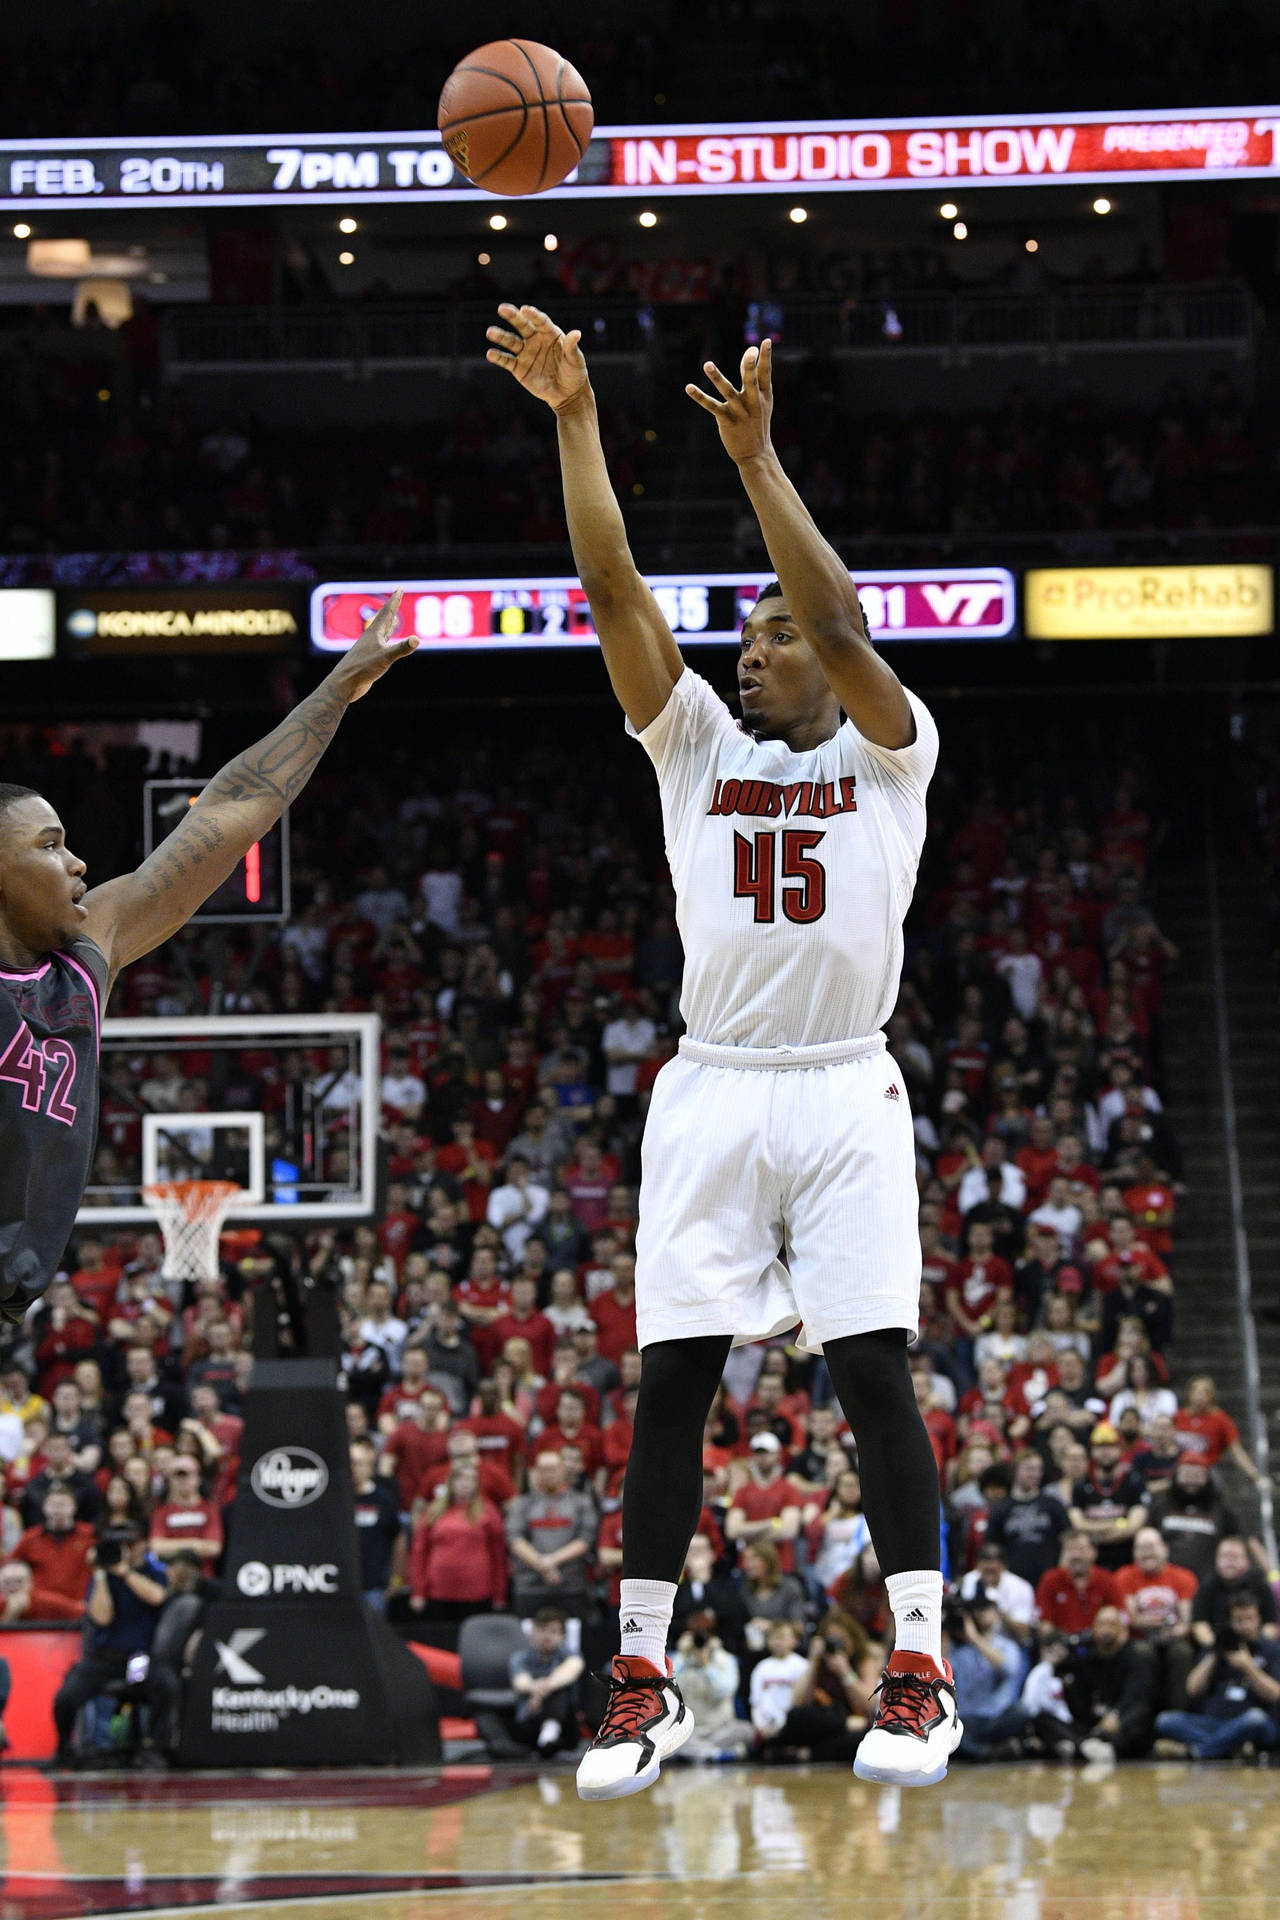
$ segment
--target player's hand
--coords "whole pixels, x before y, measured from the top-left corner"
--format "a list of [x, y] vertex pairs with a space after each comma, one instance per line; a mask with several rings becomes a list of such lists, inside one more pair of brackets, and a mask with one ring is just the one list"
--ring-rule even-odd
[[485, 356], [490, 363], [506, 368], [527, 391], [559, 412], [588, 390], [588, 372], [580, 346], [581, 332], [576, 328], [565, 334], [544, 312], [530, 305], [517, 306], [504, 302], [498, 308], [503, 324], [488, 327], [486, 336], [491, 344]]
[[372, 617], [334, 671], [336, 675], [348, 683], [348, 699], [353, 702], [362, 697], [390, 666], [415, 651], [419, 643], [416, 636], [410, 635], [397, 639], [396, 635], [403, 589], [397, 588]]
[[711, 361], [704, 363], [704, 371], [720, 398], [706, 393], [691, 383], [685, 387], [686, 394], [715, 418], [725, 450], [737, 464], [771, 453], [770, 425], [773, 401], [772, 386], [772, 344], [768, 338], [757, 348], [749, 348], [743, 353], [740, 370], [742, 388], [735, 388], [731, 380]]

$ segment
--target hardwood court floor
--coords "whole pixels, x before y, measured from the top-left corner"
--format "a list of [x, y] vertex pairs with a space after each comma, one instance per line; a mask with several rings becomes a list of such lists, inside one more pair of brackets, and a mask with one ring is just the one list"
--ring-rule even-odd
[[229, 1920], [587, 1920], [936, 1920], [1280, 1920], [1280, 1772], [1169, 1765], [1078, 1771], [1031, 1767], [956, 1770], [940, 1788], [911, 1793], [859, 1784], [846, 1770], [670, 1769], [654, 1791], [608, 1806], [579, 1803], [570, 1774], [452, 1769], [439, 1774], [289, 1775], [54, 1779], [13, 1767], [0, 1774], [0, 1920], [57, 1920], [70, 1915], [216, 1914]]

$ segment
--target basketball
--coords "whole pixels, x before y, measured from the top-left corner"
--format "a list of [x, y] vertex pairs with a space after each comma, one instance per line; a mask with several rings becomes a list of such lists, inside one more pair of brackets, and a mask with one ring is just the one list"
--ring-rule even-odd
[[534, 194], [559, 184], [582, 158], [594, 124], [593, 102], [577, 69], [551, 48], [530, 40], [510, 39], [484, 44], [465, 57], [454, 69], [439, 96], [438, 123], [446, 150], [460, 173], [490, 192], [510, 196]]

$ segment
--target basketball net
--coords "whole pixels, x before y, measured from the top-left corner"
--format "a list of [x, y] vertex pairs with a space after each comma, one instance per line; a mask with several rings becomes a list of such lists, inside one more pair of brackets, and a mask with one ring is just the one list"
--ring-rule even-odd
[[165, 1248], [162, 1276], [166, 1280], [196, 1280], [219, 1275], [219, 1239], [225, 1216], [244, 1190], [235, 1183], [219, 1180], [192, 1180], [152, 1184], [143, 1188], [143, 1198], [157, 1217]]

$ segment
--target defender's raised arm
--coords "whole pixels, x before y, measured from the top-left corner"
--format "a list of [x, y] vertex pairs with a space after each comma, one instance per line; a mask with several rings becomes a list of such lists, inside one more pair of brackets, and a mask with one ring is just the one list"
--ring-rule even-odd
[[250, 847], [262, 837], [307, 783], [351, 702], [360, 698], [388, 667], [417, 648], [413, 636], [390, 644], [402, 596], [397, 589], [317, 689], [298, 704], [275, 730], [224, 766], [176, 828], [136, 871], [107, 882], [86, 894], [84, 932], [107, 955], [112, 975], [177, 932], [233, 870]]
[[551, 407], [556, 416], [565, 507], [575, 566], [589, 602], [614, 692], [633, 725], [641, 731], [663, 710], [684, 665], [673, 636], [630, 553], [622, 515], [612, 488], [601, 443], [595, 401], [576, 329], [566, 334], [538, 308], [502, 303], [498, 310], [503, 324], [488, 328], [488, 361], [509, 371], [528, 391]]

